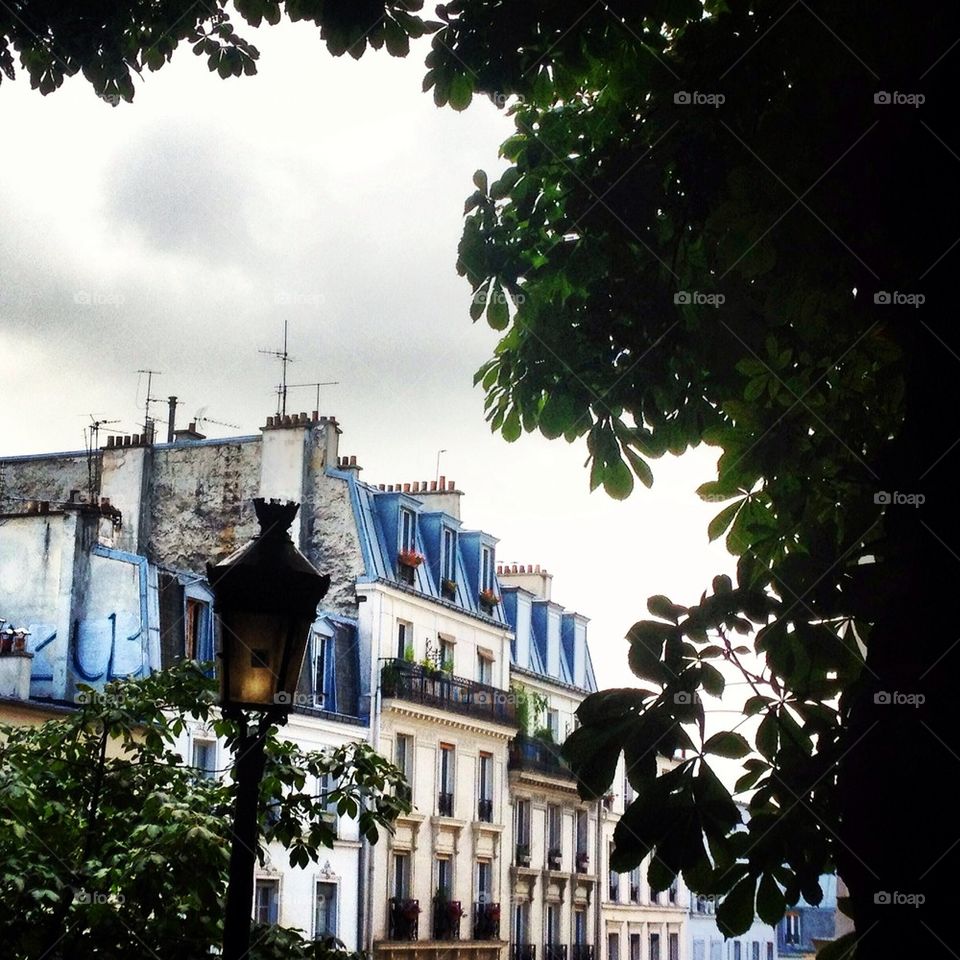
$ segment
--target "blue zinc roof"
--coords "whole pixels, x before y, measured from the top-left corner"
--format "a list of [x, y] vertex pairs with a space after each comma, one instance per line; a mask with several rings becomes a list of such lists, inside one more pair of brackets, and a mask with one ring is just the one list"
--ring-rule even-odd
[[530, 592], [520, 587], [508, 587], [503, 590], [502, 608], [514, 633], [511, 649], [514, 666], [549, 679], [591, 692], [598, 690], [587, 640], [587, 618], [574, 612], [569, 612], [553, 601], [540, 599]]
[[[495, 573], [495, 538], [481, 531], [464, 530], [460, 521], [448, 514], [432, 510], [415, 496], [397, 491], [384, 491], [358, 480], [352, 471], [328, 469], [328, 475], [347, 482], [365, 566], [365, 574], [357, 582], [385, 581], [401, 589], [414, 591], [442, 604], [504, 627], [508, 626], [502, 603], [486, 609], [481, 603], [482, 549], [491, 550], [488, 560], [488, 583], [497, 597], [503, 595]], [[408, 529], [412, 548], [424, 558], [412, 571], [412, 583], [406, 580], [398, 556], [405, 545], [403, 538]], [[444, 556], [445, 542], [444, 531], [452, 531], [453, 559]], [[443, 579], [452, 580], [455, 585], [451, 594], [445, 594], [441, 586]], [[404, 527], [403, 512], [412, 515], [412, 529]], [[444, 568], [453, 573], [453, 577], [444, 577]]]

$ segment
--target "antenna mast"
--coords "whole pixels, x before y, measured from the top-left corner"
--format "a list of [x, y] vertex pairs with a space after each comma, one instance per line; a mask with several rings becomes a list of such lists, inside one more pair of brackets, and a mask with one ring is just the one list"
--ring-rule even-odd
[[288, 338], [288, 324], [285, 319], [283, 331], [283, 346], [281, 350], [260, 349], [259, 353], [277, 358], [281, 361], [282, 371], [282, 382], [277, 386], [278, 402], [278, 414], [286, 415], [287, 383], [287, 365], [293, 361], [288, 352], [287, 346]]
[[312, 387], [316, 388], [316, 405], [314, 409], [319, 413], [320, 411], [320, 390], [322, 386], [339, 385], [340, 381], [327, 381], [323, 382], [318, 382], [291, 384], [288, 385], [288, 389], [307, 387]]
[[159, 398], [152, 397], [152, 379], [155, 375], [159, 376], [162, 372], [157, 370], [147, 369], [138, 369], [138, 375], [147, 374], [147, 384], [145, 404], [144, 432], [150, 435], [151, 443], [153, 438], [153, 422], [150, 416], [150, 406], [152, 402], [159, 402]]

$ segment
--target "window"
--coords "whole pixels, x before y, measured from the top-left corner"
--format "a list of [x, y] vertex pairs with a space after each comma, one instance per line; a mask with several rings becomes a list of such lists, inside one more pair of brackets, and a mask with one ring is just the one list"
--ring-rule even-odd
[[407, 782], [407, 799], [412, 798], [412, 778], [414, 765], [413, 761], [414, 753], [414, 739], [412, 735], [398, 733], [395, 738], [394, 751], [394, 763], [403, 774]]
[[331, 638], [317, 632], [313, 636], [313, 685], [314, 705], [323, 708], [328, 686], [326, 673], [327, 669], [329, 652], [328, 648]]
[[695, 939], [693, 942], [693, 955], [692, 960], [706, 960], [705, 951], [705, 942], [701, 939]]
[[515, 906], [513, 917], [513, 928], [514, 942], [517, 944], [525, 944], [528, 942], [529, 930], [529, 907], [527, 903], [522, 902], [518, 902]]
[[279, 892], [279, 881], [275, 879], [257, 879], [255, 885], [254, 910], [254, 921], [261, 924], [276, 924], [278, 920]]
[[400, 550], [414, 550], [416, 541], [416, 519], [413, 511], [401, 507], [400, 514]]
[[641, 895], [641, 868], [638, 866], [631, 870], [629, 877], [630, 884], [629, 899], [631, 903], [639, 904]]
[[436, 861], [436, 895], [448, 899], [452, 891], [452, 860], [448, 857], [438, 857]]
[[734, 941], [733, 946], [733, 960], [742, 960], [741, 953], [741, 943], [738, 941]]
[[561, 809], [559, 805], [553, 804], [549, 804], [547, 810], [547, 845], [549, 850], [560, 850], [561, 842]]
[[490, 823], [493, 819], [493, 755], [482, 751], [479, 756], [478, 771], [478, 820]]
[[405, 852], [394, 854], [393, 863], [393, 896], [401, 900], [407, 899], [409, 895], [410, 885], [410, 854]]
[[546, 943], [549, 945], [557, 944], [560, 940], [560, 905], [555, 903], [548, 903], [546, 910], [546, 916], [545, 921], [546, 925], [545, 934]]
[[211, 658], [212, 653], [207, 642], [207, 634], [209, 622], [209, 604], [203, 600], [187, 597], [185, 605], [184, 636], [184, 658], [205, 660]]
[[760, 942], [756, 941], [753, 941], [751, 947], [752, 960], [761, 960], [760, 955]]
[[[722, 955], [722, 948], [723, 946], [722, 941], [715, 940], [711, 940], [710, 945], [710, 953], [709, 960], [723, 960]], [[768, 960], [773, 960], [772, 955]]]
[[338, 822], [337, 802], [331, 798], [331, 794], [336, 788], [336, 781], [329, 773], [325, 773], [317, 780], [317, 796], [324, 804], [325, 812], [324, 816], [327, 821], [332, 827], [335, 833], [337, 832]]
[[441, 578], [456, 583], [456, 535], [455, 531], [447, 527], [443, 527], [442, 546], [441, 573]]
[[588, 855], [588, 816], [586, 811], [578, 809], [575, 814], [575, 849], [578, 856], [579, 857]]
[[766, 956], [767, 960], [774, 960], [774, 946], [772, 942], [768, 941], [766, 944]]
[[631, 803], [635, 799], [636, 793], [625, 770], [624, 777], [624, 785], [623, 789], [624, 803], [625, 807]]
[[477, 681], [489, 686], [493, 685], [493, 659], [490, 653], [484, 650], [478, 650], [477, 657]]
[[455, 642], [451, 639], [441, 636], [439, 639], [439, 665], [441, 669], [448, 670], [453, 673], [455, 661]]
[[661, 960], [660, 953], [660, 935], [657, 933], [650, 933], [650, 941], [649, 960]]
[[674, 877], [673, 881], [672, 881], [668, 891], [668, 896], [670, 904], [676, 904], [678, 899], [678, 878]]
[[317, 940], [337, 936], [337, 885], [332, 883], [318, 882], [316, 886], [314, 936]]
[[530, 822], [531, 808], [529, 800], [518, 798], [515, 803], [515, 820], [516, 854], [518, 865], [529, 866], [530, 850]]
[[477, 887], [477, 902], [482, 903], [491, 903], [493, 899], [492, 892], [492, 870], [490, 860], [478, 860], [477, 865], [476, 877]]
[[574, 943], [577, 945], [585, 945], [587, 941], [586, 911], [582, 908], [574, 908]]
[[[611, 868], [609, 870], [609, 900], [615, 902], [619, 902], [619, 883], [620, 875]], [[612, 842], [608, 844], [608, 865], [612, 862], [614, 846]]]
[[620, 938], [618, 933], [609, 933], [608, 936], [607, 952], [608, 960], [619, 960], [619, 950]]
[[784, 940], [786, 944], [793, 945], [798, 945], [800, 942], [800, 918], [798, 912], [788, 912], [784, 918]]
[[482, 547], [481, 554], [480, 590], [493, 590], [493, 576], [494, 572], [493, 563], [493, 550], [489, 547]]
[[[396, 657], [399, 659], [407, 659], [412, 658], [413, 654], [413, 635], [412, 624], [404, 621], [397, 621], [397, 646]], [[410, 652], [410, 657], [408, 658], [407, 653], [408, 648]]]
[[630, 933], [630, 944], [629, 948], [630, 954], [630, 960], [641, 960], [641, 935], [638, 933]]
[[549, 731], [553, 742], [559, 742], [559, 711], [551, 708], [546, 710], [546, 726]]
[[668, 938], [668, 954], [669, 960], [679, 960], [679, 933], [669, 933]]
[[444, 816], [453, 816], [454, 802], [455, 760], [455, 749], [453, 745], [447, 744], [440, 744], [439, 772], [438, 813]]
[[216, 776], [216, 745], [215, 741], [195, 738], [192, 743], [192, 766], [197, 769], [204, 778], [212, 778]]

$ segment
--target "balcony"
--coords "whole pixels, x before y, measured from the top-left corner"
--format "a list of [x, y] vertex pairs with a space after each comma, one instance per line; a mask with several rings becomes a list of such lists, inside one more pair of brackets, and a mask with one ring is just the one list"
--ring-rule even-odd
[[448, 792], [440, 792], [438, 796], [437, 812], [441, 816], [453, 817], [454, 802], [453, 794]]
[[381, 693], [384, 698], [395, 698], [511, 726], [516, 726], [516, 708], [508, 691], [397, 659], [384, 660], [381, 670]]
[[544, 960], [567, 960], [567, 945], [547, 944], [544, 947]]
[[593, 945], [583, 944], [574, 944], [571, 948], [571, 956], [570, 960], [593, 960], [594, 954], [594, 950]]
[[493, 799], [481, 798], [478, 800], [477, 817], [478, 821], [488, 823], [492, 823], [493, 819]]
[[418, 939], [418, 925], [420, 909], [418, 900], [395, 898], [389, 899], [389, 921], [388, 938], [392, 941], [412, 941]]
[[473, 921], [473, 940], [494, 940], [499, 939], [500, 919], [500, 903], [478, 902], [474, 904]]
[[534, 945], [524, 944], [511, 944], [511, 960], [536, 960], [536, 949]]
[[442, 897], [435, 897], [433, 903], [433, 919], [432, 934], [434, 940], [460, 940], [460, 924], [463, 913], [461, 902], [447, 899]]
[[510, 743], [508, 759], [508, 769], [533, 771], [567, 779], [576, 780], [575, 775], [561, 758], [559, 745], [542, 739], [519, 733]]

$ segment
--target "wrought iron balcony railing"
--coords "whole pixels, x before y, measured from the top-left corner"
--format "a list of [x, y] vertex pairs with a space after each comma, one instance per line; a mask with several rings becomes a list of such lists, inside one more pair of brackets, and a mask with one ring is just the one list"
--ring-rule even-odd
[[594, 956], [594, 949], [592, 944], [575, 944], [571, 946], [571, 960], [593, 960]]
[[438, 795], [438, 815], [451, 817], [453, 816], [454, 802], [453, 794], [448, 792], [440, 792]]
[[511, 947], [511, 960], [536, 960], [536, 949], [535, 945], [527, 944], [513, 944]]
[[388, 938], [392, 941], [411, 941], [418, 939], [418, 925], [420, 910], [419, 901], [414, 899], [403, 899], [394, 897], [389, 899], [389, 921]]
[[575, 775], [561, 758], [559, 745], [542, 739], [524, 734], [519, 734], [510, 742], [508, 758], [508, 769], [530, 770], [568, 779], [575, 779]]
[[499, 939], [500, 921], [500, 904], [489, 902], [476, 902], [474, 906], [472, 935], [474, 940], [488, 940]]
[[493, 799], [481, 798], [478, 800], [477, 819], [482, 822], [491, 823], [493, 819]]
[[397, 659], [382, 660], [381, 677], [381, 691], [383, 698], [393, 697], [516, 727], [516, 709], [512, 694], [508, 691]]
[[440, 897], [435, 897], [433, 903], [433, 923], [432, 932], [434, 940], [458, 940], [460, 936], [460, 925], [463, 912], [461, 902]]
[[544, 946], [544, 960], [567, 960], [567, 946], [553, 943], [549, 943]]

